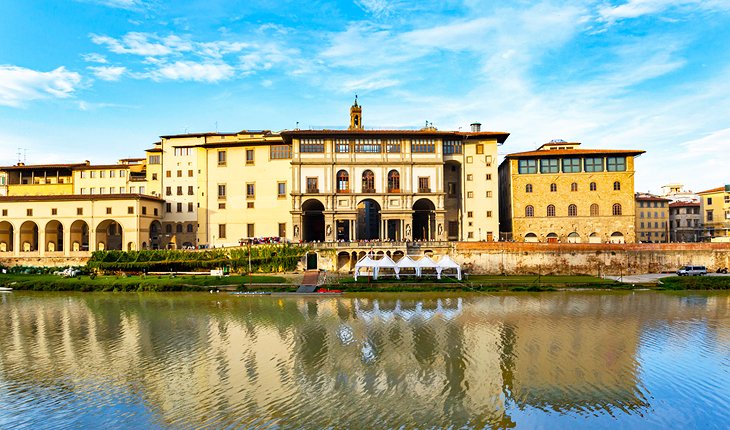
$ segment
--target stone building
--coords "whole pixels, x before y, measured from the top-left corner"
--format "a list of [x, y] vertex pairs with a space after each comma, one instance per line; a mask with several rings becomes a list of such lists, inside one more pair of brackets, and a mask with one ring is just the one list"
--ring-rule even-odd
[[730, 185], [726, 185], [697, 193], [701, 199], [701, 212], [703, 216], [703, 224], [702, 241], [730, 242]]
[[689, 201], [678, 201], [669, 203], [669, 229], [671, 242], [698, 242], [702, 234], [702, 216], [699, 202]]
[[504, 239], [528, 242], [614, 243], [635, 242], [634, 158], [645, 152], [640, 150], [580, 149], [580, 144], [554, 140], [533, 151], [508, 154], [499, 167], [500, 185], [500, 228]]
[[664, 198], [647, 193], [636, 193], [635, 201], [636, 209], [636, 224], [635, 229], [637, 242], [652, 243], [666, 243], [669, 238], [669, 199]]

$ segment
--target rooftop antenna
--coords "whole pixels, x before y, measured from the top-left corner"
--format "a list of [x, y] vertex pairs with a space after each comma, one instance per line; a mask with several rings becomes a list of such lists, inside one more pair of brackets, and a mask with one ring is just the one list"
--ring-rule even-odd
[[298, 131], [299, 127], [299, 121], [296, 121], [296, 128]]
[[[25, 163], [27, 158], [27, 148], [20, 148], [19, 146], [17, 153], [18, 163]], [[21, 156], [22, 154], [22, 158], [21, 160]]]
[[218, 132], [218, 121], [215, 122], [215, 128], [217, 134]]

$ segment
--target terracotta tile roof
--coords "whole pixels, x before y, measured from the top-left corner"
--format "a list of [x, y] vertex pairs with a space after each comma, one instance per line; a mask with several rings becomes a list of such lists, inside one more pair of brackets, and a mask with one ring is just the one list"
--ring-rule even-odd
[[73, 170], [85, 170], [108, 169], [128, 169], [134, 166], [139, 167], [139, 165], [123, 164], [112, 164], [90, 165], [84, 165], [86, 164], [74, 167]]
[[641, 201], [670, 201], [670, 199], [657, 196], [637, 195], [634, 200]]
[[715, 188], [699, 192], [696, 194], [702, 194], [713, 193], [724, 192], [725, 188], [725, 186], [721, 186], [716, 188]]
[[566, 149], [564, 150], [536, 150], [509, 154], [505, 155], [505, 158], [526, 158], [530, 157], [547, 158], [551, 158], [557, 156], [568, 156], [573, 155], [577, 156], [584, 155], [630, 155], [637, 156], [646, 152], [642, 150], [618, 149]]
[[699, 207], [701, 203], [697, 202], [690, 202], [676, 201], [678, 202], [673, 202], [669, 204], [669, 207]]
[[0, 167], [0, 170], [31, 170], [51, 168], [62, 168], [71, 169], [80, 166], [84, 166], [86, 163], [74, 163], [70, 164], [48, 164], [28, 165], [24, 165], [4, 166]]
[[145, 150], [145, 152], [149, 152], [154, 153], [163, 152], [162, 148], [158, 147], [154, 148], [153, 148]]

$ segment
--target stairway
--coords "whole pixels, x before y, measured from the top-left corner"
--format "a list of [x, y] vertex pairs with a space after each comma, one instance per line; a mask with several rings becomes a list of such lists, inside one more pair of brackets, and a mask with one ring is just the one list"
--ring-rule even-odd
[[309, 270], [305, 272], [302, 282], [300, 286], [297, 290], [298, 293], [308, 293], [315, 292], [317, 288], [319, 279], [319, 270]]

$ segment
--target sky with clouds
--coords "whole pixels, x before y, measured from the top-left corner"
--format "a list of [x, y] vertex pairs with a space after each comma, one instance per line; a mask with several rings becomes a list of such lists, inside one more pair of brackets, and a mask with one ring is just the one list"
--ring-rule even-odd
[[190, 132], [307, 128], [345, 127], [354, 94], [358, 94], [366, 128], [417, 128], [429, 121], [440, 129], [464, 129], [477, 120], [485, 130], [511, 132], [500, 154], [532, 149], [552, 139], [583, 142], [583, 147], [642, 149], [648, 151], [637, 160], [636, 191], [659, 192], [662, 185], [677, 181], [698, 192], [730, 181], [730, 0], [602, 0], [598, 1], [358, 0], [336, 2], [277, 0], [220, 1], [102, 0], [6, 0], [0, 18], [0, 165], [16, 164], [19, 150], [28, 163], [92, 161], [99, 164], [139, 155], [162, 135]]

